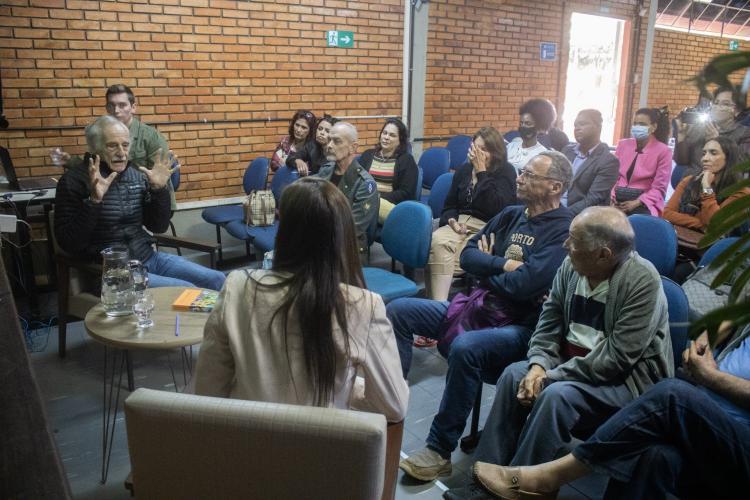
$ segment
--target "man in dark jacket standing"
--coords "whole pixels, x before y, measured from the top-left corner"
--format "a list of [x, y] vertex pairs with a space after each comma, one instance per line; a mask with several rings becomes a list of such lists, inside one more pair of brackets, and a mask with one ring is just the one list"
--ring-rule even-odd
[[155, 251], [153, 238], [144, 228], [154, 232], [163, 232], [167, 229], [171, 213], [170, 196], [167, 185], [171, 172], [167, 151], [159, 151], [152, 168], [136, 167], [128, 160], [131, 139], [128, 127], [112, 116], [102, 116], [86, 128], [86, 138], [89, 151], [82, 162], [68, 169], [59, 181], [56, 192], [54, 231], [60, 246], [71, 255], [99, 262], [101, 258], [99, 254], [104, 248], [115, 246], [127, 246], [131, 258], [140, 260], [149, 269], [150, 286], [183, 286], [221, 289], [225, 278], [223, 273], [203, 267], [178, 256]]
[[610, 202], [611, 191], [617, 180], [619, 169], [619, 160], [609, 151], [609, 147], [600, 140], [603, 120], [601, 113], [594, 109], [585, 109], [579, 112], [574, 123], [574, 133], [577, 144], [567, 145], [562, 151], [572, 164], [573, 172], [573, 177], [570, 188], [563, 196], [561, 203], [569, 208], [576, 215], [588, 207], [597, 205], [608, 206]]
[[[571, 212], [558, 203], [572, 176], [570, 162], [560, 152], [546, 151], [531, 159], [517, 178], [517, 197], [524, 205], [507, 207], [488, 222], [486, 226], [470, 240], [461, 255], [461, 268], [480, 279], [482, 288], [490, 290], [483, 302], [498, 306], [512, 321], [508, 325], [467, 332], [457, 337], [450, 347], [446, 385], [438, 414], [433, 421], [427, 441], [427, 447], [403, 460], [399, 466], [410, 476], [427, 481], [452, 472], [450, 454], [455, 448], [482, 382], [494, 383], [507, 365], [524, 358], [531, 333], [539, 316], [542, 298], [550, 288], [553, 278], [565, 256], [563, 245], [572, 217]], [[400, 299], [388, 304], [387, 313], [393, 325], [405, 378], [411, 363], [412, 335], [441, 339], [449, 303], [422, 299]]]

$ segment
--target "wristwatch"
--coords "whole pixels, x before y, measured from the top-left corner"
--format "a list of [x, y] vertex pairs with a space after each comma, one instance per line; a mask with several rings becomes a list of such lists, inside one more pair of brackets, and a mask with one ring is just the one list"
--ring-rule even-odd
[[704, 195], [712, 195], [714, 194], [714, 190], [710, 187], [706, 188], [702, 188], [704, 189], [702, 191]]

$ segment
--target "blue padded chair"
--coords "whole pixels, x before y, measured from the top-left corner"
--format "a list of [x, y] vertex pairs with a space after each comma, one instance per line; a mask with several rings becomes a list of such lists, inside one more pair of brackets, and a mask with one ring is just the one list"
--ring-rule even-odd
[[520, 133], [516, 130], [511, 130], [503, 135], [504, 140], [508, 142], [512, 142], [515, 138], [520, 137]]
[[[217, 243], [221, 244], [221, 228], [230, 222], [235, 221], [242, 221], [244, 218], [243, 206], [240, 204], [209, 207], [204, 209], [201, 214], [202, 218], [209, 223], [215, 225], [216, 231]], [[269, 161], [267, 158], [259, 157], [250, 162], [243, 175], [243, 190], [247, 194], [253, 191], [265, 189], [269, 165]], [[220, 245], [219, 250], [219, 261], [223, 260], [222, 250]]]
[[[274, 249], [275, 243], [275, 238], [278, 228], [278, 219], [271, 226], [249, 226], [244, 223], [244, 220], [235, 220], [226, 224], [225, 228], [229, 234], [240, 240], [244, 240], [247, 244], [251, 244], [262, 253], [264, 253]], [[276, 200], [277, 207], [284, 189], [288, 185], [298, 179], [298, 174], [296, 170], [290, 170], [285, 166], [281, 166], [275, 174], [271, 182], [271, 189]]]
[[[174, 193], [176, 193], [180, 185], [181, 176], [180, 173], [180, 168], [176, 168], [175, 167], [180, 163], [175, 159], [172, 164], [172, 168], [175, 169], [170, 176], [170, 181], [172, 185]], [[176, 237], [176, 230], [172, 220], [171, 221], [173, 213], [170, 216], [169, 227], [171, 231], [172, 235]], [[181, 255], [181, 251], [178, 246], [177, 251], [178, 255]]]
[[674, 359], [674, 365], [676, 369], [680, 365], [682, 357], [688, 338], [689, 319], [688, 318], [689, 308], [688, 299], [683, 289], [676, 283], [668, 278], [662, 276], [662, 284], [665, 295], [667, 299], [670, 333]]
[[676, 188], [680, 181], [683, 179], [687, 172], [687, 165], [678, 165], [676, 163], [672, 171], [671, 180], [671, 185], [673, 189]]
[[416, 190], [414, 200], [417, 201], [421, 201], [422, 194], [422, 190], [424, 175], [424, 170], [418, 165], [418, 174], [416, 186]]
[[708, 265], [720, 254], [739, 239], [738, 237], [728, 237], [719, 240], [712, 245], [706, 251], [702, 256], [698, 264], [698, 267], [704, 267]]
[[[381, 235], [383, 247], [387, 254], [403, 264], [405, 273], [416, 268], [422, 268], [426, 266], [428, 259], [432, 233], [432, 217], [431, 210], [426, 205], [413, 201], [405, 201], [396, 205], [387, 218], [383, 227]], [[412, 296], [417, 294], [418, 288], [415, 282], [403, 275], [390, 272], [381, 268], [365, 267], [363, 271], [366, 284], [368, 289], [381, 295], [386, 303], [398, 298]]]
[[440, 176], [434, 183], [427, 199], [427, 203], [432, 211], [433, 218], [440, 218], [442, 213], [447, 196], [451, 186], [454, 174], [450, 172]]
[[420, 184], [426, 189], [431, 189], [432, 185], [437, 178], [441, 175], [448, 172], [450, 165], [450, 152], [447, 148], [437, 147], [431, 147], [424, 151], [420, 157], [418, 165], [424, 172], [423, 182]]
[[[170, 177], [171, 182], [174, 190], [175, 192], [179, 189], [181, 177], [180, 176], [180, 170], [181, 169], [177, 168], [172, 173]], [[176, 159], [173, 163], [172, 167], [174, 168], [178, 162]]]
[[472, 137], [465, 135], [456, 135], [449, 140], [446, 147], [450, 152], [450, 161], [449, 170], [455, 170], [467, 161], [468, 152], [472, 141]]
[[[689, 309], [687, 296], [681, 287], [671, 279], [661, 276], [662, 285], [667, 300], [670, 332], [675, 368], [680, 365], [682, 353], [685, 348], [688, 337], [688, 329], [689, 325], [688, 314]], [[478, 428], [481, 405], [482, 387], [480, 386], [474, 405], [470, 429], [470, 433], [462, 438], [460, 444], [462, 451], [469, 453], [475, 448], [482, 433]]]
[[660, 274], [667, 277], [672, 276], [675, 268], [677, 253], [677, 238], [675, 230], [672, 224], [661, 218], [648, 215], [635, 214], [628, 217], [635, 233], [636, 252], [651, 262]]

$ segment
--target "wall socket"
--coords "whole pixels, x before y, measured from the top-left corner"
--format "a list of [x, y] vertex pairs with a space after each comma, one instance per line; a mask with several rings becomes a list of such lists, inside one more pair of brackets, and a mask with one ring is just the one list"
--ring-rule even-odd
[[0, 215], [0, 233], [15, 233], [17, 225], [17, 217], [14, 215]]

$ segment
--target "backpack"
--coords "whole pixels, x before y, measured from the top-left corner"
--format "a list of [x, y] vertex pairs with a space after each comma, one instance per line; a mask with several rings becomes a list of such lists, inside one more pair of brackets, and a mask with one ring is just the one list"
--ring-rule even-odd
[[269, 226], [273, 225], [275, 218], [276, 206], [275, 199], [271, 190], [258, 190], [250, 193], [243, 202], [243, 206], [245, 221], [245, 225], [260, 226]]
[[[709, 266], [702, 266], [695, 270], [682, 285], [688, 299], [689, 305], [689, 316], [691, 320], [697, 319], [716, 309], [727, 305], [731, 289], [735, 279], [742, 271], [742, 269], [737, 270], [727, 281], [712, 290], [710, 285], [721, 270], [721, 267], [713, 268]], [[738, 301], [744, 300], [748, 293], [748, 285], [741, 290]]]

